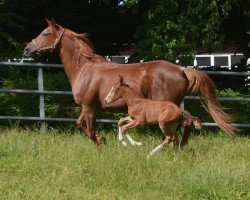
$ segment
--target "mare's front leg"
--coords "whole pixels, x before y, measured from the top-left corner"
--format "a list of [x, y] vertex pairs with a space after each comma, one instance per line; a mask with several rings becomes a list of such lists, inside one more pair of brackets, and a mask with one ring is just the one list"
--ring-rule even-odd
[[78, 118], [76, 122], [77, 129], [78, 129], [85, 133], [86, 135], [86, 128], [83, 124], [85, 120], [84, 115], [84, 114], [83, 110], [82, 110], [79, 117]]
[[[97, 145], [101, 144], [101, 138], [96, 137], [95, 128], [95, 110], [87, 106], [83, 105], [82, 106], [82, 111], [78, 119], [77, 120], [77, 127], [83, 131], [86, 135], [88, 137]], [[86, 127], [83, 126], [83, 122], [85, 121], [86, 125]]]

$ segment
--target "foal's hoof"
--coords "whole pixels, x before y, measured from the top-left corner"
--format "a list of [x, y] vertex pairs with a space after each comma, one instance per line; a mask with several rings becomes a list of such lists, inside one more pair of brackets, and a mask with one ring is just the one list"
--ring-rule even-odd
[[106, 143], [106, 138], [101, 136], [99, 137], [97, 137], [96, 145], [97, 143], [97, 145], [106, 144], [107, 142]]
[[138, 146], [145, 146], [145, 144], [141, 142], [138, 142]]

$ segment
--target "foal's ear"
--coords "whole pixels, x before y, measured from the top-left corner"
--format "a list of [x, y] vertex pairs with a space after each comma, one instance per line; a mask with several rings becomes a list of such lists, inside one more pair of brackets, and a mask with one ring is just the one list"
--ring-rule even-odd
[[124, 81], [124, 77], [121, 75], [119, 75], [119, 81], [120, 85], [122, 85]]

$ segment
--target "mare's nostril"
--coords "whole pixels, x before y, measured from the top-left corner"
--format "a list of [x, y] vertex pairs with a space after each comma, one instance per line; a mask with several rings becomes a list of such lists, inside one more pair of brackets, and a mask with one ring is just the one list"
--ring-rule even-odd
[[30, 50], [27, 46], [24, 50], [23, 55], [28, 55]]

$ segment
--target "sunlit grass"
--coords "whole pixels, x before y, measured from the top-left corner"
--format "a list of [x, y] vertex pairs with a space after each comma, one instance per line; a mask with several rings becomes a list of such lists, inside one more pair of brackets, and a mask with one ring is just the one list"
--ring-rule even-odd
[[154, 147], [160, 143], [160, 136], [151, 134], [140, 135], [132, 132], [134, 138], [145, 143], [144, 147], [124, 147], [118, 143], [116, 135], [112, 134], [100, 133], [106, 136], [108, 143], [98, 148], [88, 139], [77, 133], [71, 133], [67, 131], [52, 130], [44, 134], [34, 131], [20, 131], [16, 129], [10, 129], [0, 131], [0, 199], [250, 199], [250, 152], [249, 137], [239, 137], [233, 140], [222, 134], [192, 136], [189, 146], [186, 150], [176, 152], [171, 145], [162, 152], [147, 160], [146, 156]]

